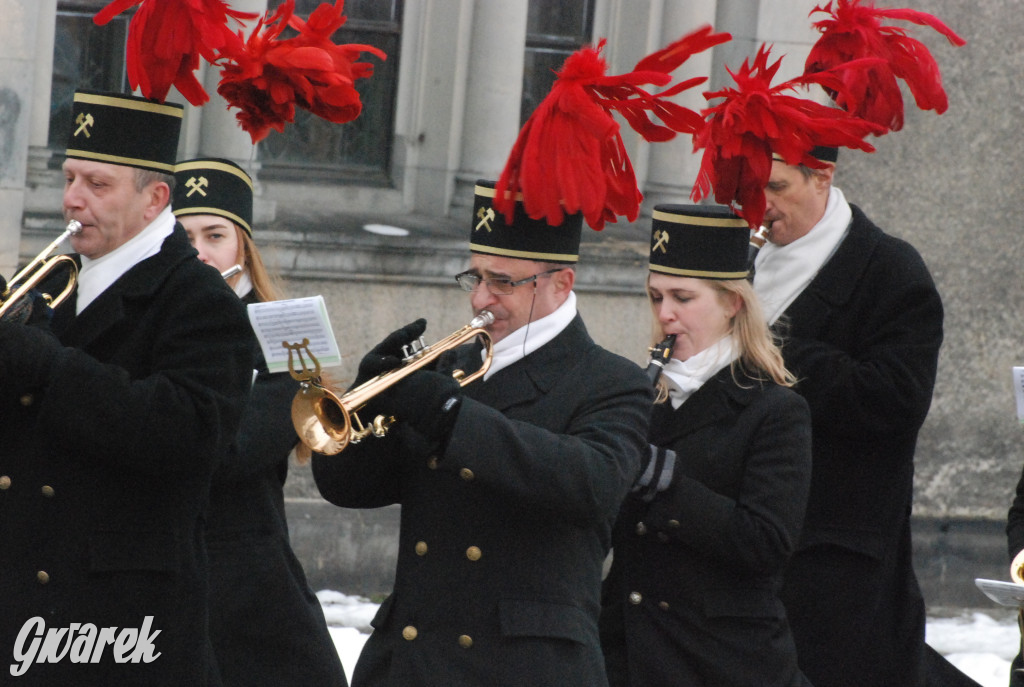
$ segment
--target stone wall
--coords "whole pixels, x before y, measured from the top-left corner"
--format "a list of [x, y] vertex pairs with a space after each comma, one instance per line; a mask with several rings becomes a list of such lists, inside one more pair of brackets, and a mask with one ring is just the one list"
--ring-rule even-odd
[[956, 49], [931, 30], [915, 32], [928, 43], [942, 70], [950, 107], [942, 116], [908, 107], [905, 129], [877, 140], [876, 154], [853, 153], [841, 159], [836, 183], [884, 229], [915, 244], [929, 265], [943, 298], [946, 313], [945, 335], [933, 405], [918, 445], [915, 513], [930, 517], [1004, 520], [1024, 459], [1024, 438], [1016, 417], [1010, 367], [1024, 364], [1024, 291], [1024, 243], [1019, 216], [1024, 194], [1020, 173], [1024, 141], [1019, 129], [1023, 111], [1018, 82], [1024, 70], [1024, 19], [1015, 3], [993, 0], [963, 3], [952, 0], [925, 0], [908, 4], [939, 16], [969, 43]]

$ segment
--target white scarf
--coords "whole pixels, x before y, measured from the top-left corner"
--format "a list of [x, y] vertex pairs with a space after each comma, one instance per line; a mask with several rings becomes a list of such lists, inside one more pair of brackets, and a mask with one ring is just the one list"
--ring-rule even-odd
[[779, 246], [767, 241], [755, 259], [754, 289], [761, 302], [769, 325], [774, 323], [805, 288], [833, 254], [846, 235], [852, 220], [852, 212], [841, 190], [831, 186], [824, 216], [807, 234], [785, 246]]
[[239, 298], [244, 298], [253, 289], [253, 285], [247, 271], [243, 271], [240, 276], [238, 281], [233, 288], [234, 291]]
[[492, 364], [484, 376], [485, 381], [498, 371], [517, 362], [552, 340], [570, 324], [577, 314], [575, 293], [570, 291], [565, 302], [552, 313], [546, 316], [521, 327], [505, 337], [492, 347]]
[[678, 409], [690, 396], [712, 377], [739, 357], [739, 348], [732, 336], [725, 336], [707, 348], [684, 361], [673, 358], [666, 364], [663, 371], [669, 389], [669, 399], [674, 409]]
[[112, 251], [96, 259], [92, 259], [82, 256], [82, 266], [79, 272], [77, 292], [76, 314], [80, 314], [86, 307], [131, 268], [140, 262], [158, 253], [164, 241], [173, 231], [176, 221], [169, 204], [153, 221], [138, 234]]

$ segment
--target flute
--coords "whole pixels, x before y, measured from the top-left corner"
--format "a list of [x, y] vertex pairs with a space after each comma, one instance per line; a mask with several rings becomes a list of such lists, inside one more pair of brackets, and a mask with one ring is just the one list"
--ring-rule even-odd
[[651, 358], [646, 370], [649, 379], [652, 385], [656, 384], [658, 379], [666, 364], [670, 360], [676, 338], [676, 334], [670, 334], [662, 341], [649, 349]]
[[770, 236], [770, 226], [761, 225], [750, 237], [748, 248], [748, 269], [752, 270], [757, 254], [764, 245]]

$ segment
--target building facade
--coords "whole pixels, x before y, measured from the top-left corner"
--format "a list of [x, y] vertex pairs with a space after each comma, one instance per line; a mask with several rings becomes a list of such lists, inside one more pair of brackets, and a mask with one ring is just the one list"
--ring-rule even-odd
[[[293, 297], [324, 294], [346, 360], [338, 378], [352, 377], [361, 354], [393, 329], [421, 315], [428, 319], [428, 341], [466, 324], [470, 308], [451, 277], [465, 267], [473, 183], [497, 177], [524, 118], [551, 85], [551, 70], [582, 43], [605, 37], [609, 73], [628, 72], [640, 58], [705, 23], [732, 34], [734, 40], [689, 60], [679, 76], [711, 75], [711, 89], [731, 83], [725, 67], [736, 68], [764, 42], [783, 60], [779, 80], [797, 74], [816, 35], [808, 17], [815, 0], [349, 0], [338, 42], [371, 43], [389, 54], [362, 88], [364, 108], [358, 121], [335, 126], [307, 117], [255, 146], [216, 94], [217, 69], [206, 68], [201, 77], [213, 100], [202, 108], [187, 107], [179, 157], [231, 157], [257, 178], [256, 239]], [[1004, 576], [1001, 529], [1024, 458], [1009, 369], [1024, 362], [1024, 285], [1019, 274], [1024, 255], [1016, 208], [1021, 207], [1018, 75], [1024, 72], [1024, 18], [1011, 0], [908, 0], [879, 4], [933, 12], [969, 42], [957, 50], [928, 28], [905, 26], [931, 48], [942, 70], [951, 107], [943, 116], [915, 110], [909, 95], [905, 130], [878, 139], [876, 154], [843, 153], [836, 183], [884, 229], [917, 245], [936, 278], [948, 314], [936, 396], [918, 448], [916, 506], [922, 541], [918, 565], [948, 571], [951, 559], [967, 561], [964, 576], [942, 582], [969, 600], [975, 590], [961, 588], [972, 576]], [[124, 89], [123, 52], [126, 18], [95, 28], [90, 18], [107, 0], [0, 0], [5, 20], [0, 33], [0, 275], [39, 250], [62, 227], [60, 162], [68, 125], [65, 102], [76, 88]], [[596, 340], [641, 363], [645, 357], [650, 321], [643, 294], [649, 212], [657, 202], [687, 202], [699, 163], [688, 139], [648, 146], [627, 128], [624, 135], [645, 199], [640, 221], [614, 224], [584, 239], [579, 276], [580, 307]], [[289, 484], [297, 541], [318, 584], [365, 560], [388, 557], [389, 514], [362, 514], [353, 521], [321, 507], [307, 472], [297, 466]], [[278, 6], [280, 0], [230, 0], [232, 8], [259, 13]], [[706, 104], [698, 87], [679, 99], [696, 110]], [[354, 538], [323, 544], [323, 531], [348, 532]], [[319, 2], [298, 0], [296, 12], [308, 14]]]

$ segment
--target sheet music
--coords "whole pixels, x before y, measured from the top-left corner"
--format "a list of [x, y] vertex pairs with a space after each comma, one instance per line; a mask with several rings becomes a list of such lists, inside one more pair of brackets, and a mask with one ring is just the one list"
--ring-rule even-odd
[[250, 321], [261, 347], [270, 372], [288, 371], [288, 350], [282, 343], [298, 344], [307, 338], [309, 350], [317, 358], [322, 368], [341, 365], [341, 355], [331, 327], [323, 297], [319, 295], [313, 297], [249, 304], [247, 308]]
[[1001, 605], [1016, 608], [1020, 607], [1024, 609], [1024, 584], [979, 578], [975, 578], [975, 583], [982, 592], [992, 600]]

